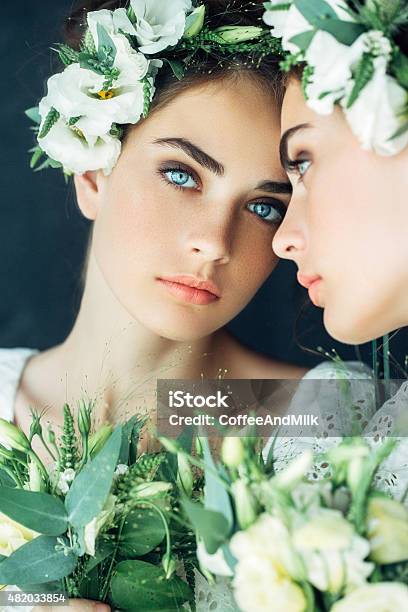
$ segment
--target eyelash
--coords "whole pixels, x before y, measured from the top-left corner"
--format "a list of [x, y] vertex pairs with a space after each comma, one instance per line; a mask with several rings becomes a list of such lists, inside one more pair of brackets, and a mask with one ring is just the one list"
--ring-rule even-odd
[[[197, 184], [201, 184], [197, 175], [189, 168], [179, 163], [168, 166], [163, 166], [158, 169], [158, 173], [161, 179], [167, 184], [183, 192], [190, 191], [195, 191], [195, 189], [190, 187], [184, 187], [169, 180], [166, 176], [167, 173], [174, 172], [180, 172], [189, 175]], [[270, 225], [278, 225], [282, 222], [286, 212], [286, 208], [284, 204], [278, 200], [270, 201], [264, 201], [260, 201], [250, 202], [247, 206], [247, 211], [249, 206], [256, 206], [263, 205], [271, 207], [271, 209], [275, 208], [281, 216], [281, 221], [277, 222], [275, 221], [267, 220], [259, 215], [251, 211], [248, 211], [263, 223]]]
[[[300, 170], [300, 165], [303, 163], [307, 163], [312, 164], [311, 160], [307, 157], [299, 157], [295, 159], [288, 159], [286, 165], [286, 169], [289, 174], [292, 173], [297, 175], [299, 182], [302, 182], [306, 173], [308, 169], [302, 174]], [[307, 154], [303, 153], [301, 154], [305, 156]]]

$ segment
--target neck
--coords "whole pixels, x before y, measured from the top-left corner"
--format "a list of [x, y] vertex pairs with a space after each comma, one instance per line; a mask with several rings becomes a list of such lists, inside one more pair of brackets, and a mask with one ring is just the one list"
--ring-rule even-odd
[[209, 377], [208, 362], [211, 354], [215, 349], [216, 334], [191, 342], [174, 341], [160, 336], [145, 327], [132, 317], [118, 301], [107, 284], [95, 259], [91, 253], [87, 275], [87, 279], [79, 313], [72, 331], [64, 342], [56, 348], [53, 357], [58, 366], [58, 371], [65, 373], [64, 387], [66, 400], [74, 404], [84, 396], [96, 400], [97, 417], [114, 420], [128, 411], [134, 413], [137, 406], [141, 406], [154, 398], [157, 378], [199, 378], [203, 374]]

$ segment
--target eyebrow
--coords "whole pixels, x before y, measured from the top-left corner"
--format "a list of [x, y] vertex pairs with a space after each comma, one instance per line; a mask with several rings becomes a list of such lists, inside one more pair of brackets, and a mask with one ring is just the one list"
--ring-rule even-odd
[[279, 152], [280, 150], [280, 159], [282, 167], [287, 171], [292, 170], [292, 167], [288, 152], [288, 146], [290, 138], [300, 131], [306, 129], [312, 128], [312, 125], [308, 123], [304, 123], [295, 126], [289, 129], [285, 132], [281, 138]]
[[225, 166], [206, 153], [204, 151], [187, 139], [183, 138], [161, 138], [153, 141], [153, 144], [157, 144], [182, 150], [199, 164], [213, 173], [219, 176], [223, 176], [225, 172]]
[[[225, 173], [225, 166], [206, 153], [188, 139], [172, 137], [173, 138], [165, 138], [155, 139], [152, 143], [179, 149], [183, 151], [203, 167], [206, 168], [218, 176], [223, 176]], [[292, 194], [292, 188], [291, 183], [275, 181], [266, 180], [268, 181], [263, 181], [256, 186], [255, 190], [262, 190], [274, 194]]]

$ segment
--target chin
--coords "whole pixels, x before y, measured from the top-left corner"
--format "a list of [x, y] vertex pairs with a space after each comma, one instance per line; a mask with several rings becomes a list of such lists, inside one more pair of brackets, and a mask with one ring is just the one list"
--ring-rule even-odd
[[373, 329], [363, 320], [352, 316], [352, 313], [344, 311], [340, 314], [334, 315], [327, 309], [325, 309], [323, 319], [326, 330], [334, 339], [345, 344], [356, 345], [365, 343], [378, 337], [382, 334], [377, 332], [378, 330]]

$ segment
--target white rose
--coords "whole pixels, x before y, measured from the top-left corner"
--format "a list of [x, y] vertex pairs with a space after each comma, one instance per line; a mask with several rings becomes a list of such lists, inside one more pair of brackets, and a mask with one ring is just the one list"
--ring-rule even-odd
[[39, 535], [38, 533], [21, 525], [14, 521], [4, 514], [0, 512], [0, 555], [8, 557], [16, 550]]
[[109, 175], [116, 163], [119, 157], [121, 149], [121, 144], [118, 139], [106, 134], [98, 138], [92, 145], [87, 140], [77, 135], [72, 127], [67, 126], [63, 119], [59, 119], [58, 121], [44, 138], [38, 140], [40, 146], [48, 156], [62, 164], [66, 172], [77, 174], [82, 174], [87, 171], [96, 170], [103, 170], [105, 175]]
[[85, 526], [84, 531], [85, 553], [94, 556], [95, 554], [95, 542], [98, 535], [102, 528], [103, 527], [109, 524], [115, 513], [115, 505], [116, 497], [111, 494], [108, 498], [103, 509], [96, 517]]
[[240, 609], [244, 612], [268, 612], [275, 610], [290, 612], [305, 612], [307, 608], [306, 598], [301, 588], [286, 576], [279, 573], [269, 559], [255, 556], [249, 556], [238, 563], [235, 569], [235, 576], [233, 582], [235, 599]]
[[339, 511], [322, 508], [314, 511], [312, 517], [307, 521], [294, 528], [293, 535], [293, 543], [295, 548], [302, 556], [306, 569], [309, 581], [319, 590], [337, 593], [344, 587], [348, 590], [364, 583], [367, 577], [374, 569], [374, 565], [364, 561], [370, 550], [369, 544], [366, 540], [355, 534], [352, 527], [346, 520]]
[[183, 35], [186, 21], [186, 13], [192, 9], [192, 4], [191, 0], [173, 0], [170, 2], [167, 0], [131, 0], [131, 5], [136, 17], [136, 22], [134, 26], [137, 40], [140, 46], [140, 52], [147, 54], [154, 54], [167, 48], [176, 45]]
[[318, 30], [306, 52], [306, 59], [309, 65], [313, 67], [313, 73], [306, 91], [308, 99], [306, 104], [318, 114], [330, 114], [333, 110], [334, 104], [343, 97], [352, 75], [352, 69], [361, 57], [364, 51], [362, 41], [358, 39], [353, 45], [349, 46], [339, 43], [330, 33]]
[[211, 572], [212, 574], [222, 576], [233, 576], [233, 572], [227, 563], [223, 552], [220, 547], [215, 554], [209, 554], [206, 549], [204, 544], [201, 540], [197, 545], [196, 554], [201, 567]]
[[393, 499], [382, 497], [372, 497], [369, 501], [367, 511], [367, 535], [371, 549], [370, 558], [377, 563], [381, 564], [394, 563], [408, 560], [408, 509], [401, 503]]
[[374, 584], [368, 584], [357, 589], [342, 599], [335, 603], [330, 612], [394, 612], [397, 610], [408, 610], [408, 587], [401, 583], [382, 582]]
[[[377, 154], [388, 156], [396, 154], [403, 150], [408, 144], [408, 131], [397, 138], [390, 139], [406, 120], [403, 116], [408, 98], [407, 92], [399, 85], [395, 79], [386, 73], [387, 65], [387, 57], [380, 56], [374, 59], [374, 65], [375, 71], [373, 77], [360, 93], [358, 97], [351, 107], [347, 109], [343, 102], [344, 112], [353, 132], [359, 140], [363, 149], [368, 150], [373, 149]], [[351, 91], [353, 83], [349, 84], [349, 92]]]

